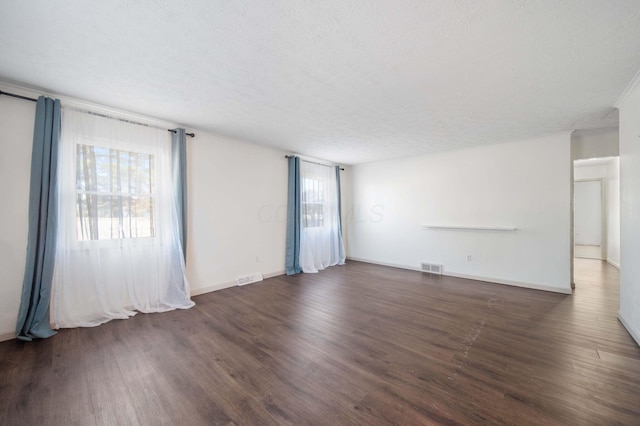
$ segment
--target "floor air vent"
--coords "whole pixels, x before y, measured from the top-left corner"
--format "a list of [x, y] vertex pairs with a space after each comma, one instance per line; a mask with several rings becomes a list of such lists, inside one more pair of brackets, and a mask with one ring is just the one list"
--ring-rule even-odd
[[237, 285], [240, 286], [253, 283], [258, 282], [263, 280], [263, 277], [261, 273], [256, 273], [248, 275], [238, 277], [237, 281]]
[[433, 274], [441, 275], [442, 273], [442, 265], [436, 264], [432, 264], [423, 262], [422, 264], [421, 262], [422, 271], [425, 272]]

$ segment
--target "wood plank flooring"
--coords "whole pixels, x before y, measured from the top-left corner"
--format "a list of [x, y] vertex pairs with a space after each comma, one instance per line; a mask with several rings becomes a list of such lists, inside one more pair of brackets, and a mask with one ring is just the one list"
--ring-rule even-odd
[[0, 344], [0, 425], [100, 425], [327, 424], [542, 424], [640, 424], [640, 349], [616, 319], [618, 307], [618, 270], [598, 260], [576, 259], [576, 292], [571, 296], [401, 270], [355, 262], [314, 274], [272, 278], [259, 283], [194, 297], [197, 305], [191, 310], [138, 316], [92, 328], [63, 330], [51, 339], [29, 343], [11, 341]]

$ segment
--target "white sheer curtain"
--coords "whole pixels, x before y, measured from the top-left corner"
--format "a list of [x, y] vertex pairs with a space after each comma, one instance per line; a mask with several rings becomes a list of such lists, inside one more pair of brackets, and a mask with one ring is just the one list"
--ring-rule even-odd
[[304, 273], [317, 272], [329, 266], [345, 263], [345, 252], [339, 224], [338, 199], [338, 192], [335, 168], [312, 163], [302, 160], [300, 164], [301, 206], [300, 266]]
[[125, 319], [139, 312], [159, 312], [192, 306], [179, 236], [178, 217], [175, 208], [170, 135], [168, 131], [102, 117], [65, 108], [62, 118], [58, 174], [59, 218], [55, 273], [53, 286], [52, 309], [54, 324], [59, 327], [95, 326], [113, 319]]

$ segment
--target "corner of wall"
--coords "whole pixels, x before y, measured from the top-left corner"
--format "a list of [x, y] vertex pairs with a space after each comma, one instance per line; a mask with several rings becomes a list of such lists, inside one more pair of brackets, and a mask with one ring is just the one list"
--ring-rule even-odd
[[640, 170], [637, 166], [640, 161], [640, 146], [637, 141], [640, 136], [640, 71], [620, 97], [617, 105], [620, 111], [620, 266], [620, 302], [619, 319], [636, 341], [640, 344], [640, 266], [637, 261], [640, 256], [640, 226], [637, 216], [637, 207], [640, 203]]
[[633, 325], [630, 321], [625, 318], [624, 314], [620, 311], [619, 311], [618, 315], [618, 319], [621, 323], [626, 329], [638, 345], [640, 346], [640, 330], [639, 330], [633, 326]]
[[16, 336], [15, 332], [11, 331], [3, 331], [5, 332], [0, 331], [0, 342], [2, 342], [15, 339], [17, 337]]

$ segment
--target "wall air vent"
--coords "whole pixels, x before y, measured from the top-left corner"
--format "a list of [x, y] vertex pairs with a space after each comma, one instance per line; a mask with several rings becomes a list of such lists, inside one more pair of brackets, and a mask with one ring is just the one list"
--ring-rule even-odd
[[423, 272], [425, 272], [433, 274], [442, 275], [442, 265], [423, 262], [421, 264], [421, 268]]
[[262, 274], [258, 272], [253, 274], [238, 277], [237, 281], [237, 285], [240, 286], [257, 282], [264, 280]]

